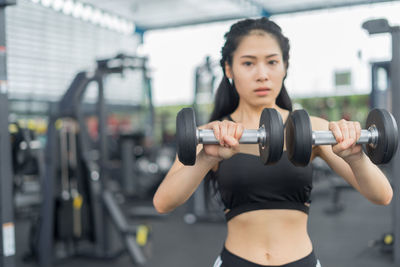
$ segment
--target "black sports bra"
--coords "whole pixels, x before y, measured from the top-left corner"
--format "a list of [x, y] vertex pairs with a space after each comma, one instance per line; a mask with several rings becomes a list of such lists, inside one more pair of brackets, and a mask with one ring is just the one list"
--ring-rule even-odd
[[[226, 160], [221, 161], [215, 175], [222, 200], [225, 206], [225, 210], [229, 210], [225, 215], [227, 221], [240, 214], [249, 211], [263, 209], [290, 209], [299, 210], [308, 214], [312, 187], [312, 164], [305, 167], [295, 167], [288, 159], [286, 151], [284, 151], [281, 160], [272, 165], [264, 165], [257, 156], [249, 154], [239, 153]], [[233, 120], [229, 115], [228, 119]]]

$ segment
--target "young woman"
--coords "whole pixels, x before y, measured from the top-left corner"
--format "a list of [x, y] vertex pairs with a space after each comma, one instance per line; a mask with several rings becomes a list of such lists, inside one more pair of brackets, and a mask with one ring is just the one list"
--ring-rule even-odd
[[[242, 267], [272, 266], [309, 267], [321, 266], [314, 253], [307, 229], [309, 199], [312, 187], [312, 171], [311, 164], [306, 167], [296, 167], [288, 160], [285, 150], [280, 161], [273, 165], [264, 166], [258, 158], [258, 145], [239, 145], [238, 141], [245, 129], [258, 129], [262, 109], [273, 108], [278, 111], [285, 123], [292, 108], [292, 104], [284, 85], [289, 63], [289, 40], [283, 35], [279, 26], [266, 18], [242, 20], [233, 25], [225, 36], [226, 42], [222, 49], [221, 65], [225, 74], [216, 94], [214, 110], [209, 123], [199, 128], [212, 129], [220, 145], [199, 145], [195, 166], [185, 166], [176, 160], [154, 196], [154, 207], [161, 213], [168, 213], [186, 201], [192, 194], [207, 174], [216, 185], [224, 202], [227, 222], [227, 236], [223, 250], [213, 266]], [[311, 117], [313, 130], [331, 130], [339, 144], [313, 147], [312, 158], [318, 156], [325, 160], [334, 171], [342, 177], [371, 202], [381, 205], [388, 205], [392, 198], [392, 189], [387, 179], [377, 166], [372, 163], [356, 142], [360, 135], [361, 128], [359, 123], [342, 120], [338, 122], [330, 122], [317, 117]]]

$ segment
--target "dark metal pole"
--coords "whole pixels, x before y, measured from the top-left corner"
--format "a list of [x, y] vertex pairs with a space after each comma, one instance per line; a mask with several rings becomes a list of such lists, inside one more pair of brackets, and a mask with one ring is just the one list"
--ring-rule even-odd
[[57, 133], [55, 124], [56, 120], [55, 111], [56, 107], [53, 105], [50, 106], [50, 115], [47, 132], [47, 142], [45, 150], [45, 164], [46, 162], [45, 171], [41, 183], [42, 203], [40, 209], [40, 217], [39, 234], [36, 251], [38, 257], [39, 267], [51, 267], [53, 263], [53, 253], [54, 237], [53, 233], [54, 227], [54, 204], [55, 200], [54, 195], [55, 172], [56, 157], [55, 153], [57, 145]]
[[[394, 117], [399, 121], [400, 117], [400, 107], [399, 103], [400, 99], [400, 35], [400, 26], [391, 27], [392, 43], [392, 59], [390, 68], [391, 74], [392, 104], [392, 112]], [[395, 164], [392, 164], [392, 176], [394, 195], [393, 199], [393, 203], [394, 239], [394, 261], [398, 266], [400, 263], [400, 176], [399, 178], [400, 170], [400, 153], [396, 153], [391, 161]]]
[[146, 129], [147, 133], [146, 134], [151, 137], [151, 141], [154, 142], [154, 137], [155, 115], [155, 111], [153, 103], [152, 88], [152, 80], [150, 74], [150, 72], [147, 65], [148, 59], [144, 57], [143, 61], [142, 72], [142, 79], [143, 79], [142, 83], [145, 91], [144, 93], [145, 98], [147, 95], [149, 103], [148, 110], [149, 108], [150, 112], [148, 122], [150, 124], [148, 129]]
[[6, 47], [6, 19], [5, 8], [10, 2], [0, 1], [0, 126], [1, 124], [0, 131], [0, 221], [1, 225], [0, 236], [0, 267], [15, 267], [15, 228], [13, 212], [13, 201], [12, 188], [13, 175], [11, 167], [11, 153], [10, 138], [8, 130], [8, 118], [9, 114], [8, 103], [7, 70], [7, 63], [6, 56], [7, 52]]
[[98, 100], [97, 104], [98, 120], [98, 137], [100, 157], [99, 159], [100, 177], [100, 182], [101, 192], [97, 197], [100, 204], [101, 202], [101, 213], [99, 218], [102, 222], [101, 226], [103, 230], [102, 235], [97, 237], [101, 240], [98, 240], [98, 247], [100, 244], [102, 255], [110, 253], [110, 240], [109, 232], [108, 228], [110, 223], [107, 219], [106, 214], [106, 209], [105, 204], [102, 200], [102, 193], [107, 187], [109, 177], [108, 176], [107, 161], [108, 163], [107, 142], [107, 117], [105, 103], [105, 99], [103, 81], [103, 75], [100, 73], [96, 73], [98, 86]]

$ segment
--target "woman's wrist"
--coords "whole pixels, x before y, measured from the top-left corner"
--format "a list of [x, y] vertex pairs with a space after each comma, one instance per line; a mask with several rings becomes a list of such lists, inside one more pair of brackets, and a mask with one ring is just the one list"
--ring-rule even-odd
[[366, 155], [362, 150], [361, 153], [358, 155], [353, 155], [349, 157], [346, 159], [345, 160], [351, 167], [352, 168], [356, 168], [364, 166], [370, 162], [369, 158]]
[[198, 153], [197, 158], [197, 160], [206, 162], [206, 163], [211, 165], [212, 166], [213, 166], [218, 163], [218, 162], [222, 160], [222, 158], [214, 156], [213, 156], [206, 154], [204, 150], [203, 149]]

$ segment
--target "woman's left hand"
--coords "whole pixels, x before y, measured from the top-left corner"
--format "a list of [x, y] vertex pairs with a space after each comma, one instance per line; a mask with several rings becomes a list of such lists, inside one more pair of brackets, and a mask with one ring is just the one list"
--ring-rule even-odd
[[362, 149], [362, 145], [356, 143], [359, 138], [361, 134], [361, 127], [359, 122], [347, 121], [343, 119], [336, 122], [329, 122], [329, 129], [333, 134], [338, 144], [332, 145], [333, 152], [337, 155], [343, 158], [346, 162], [350, 164], [350, 163], [358, 160], [362, 157], [363, 153]]

